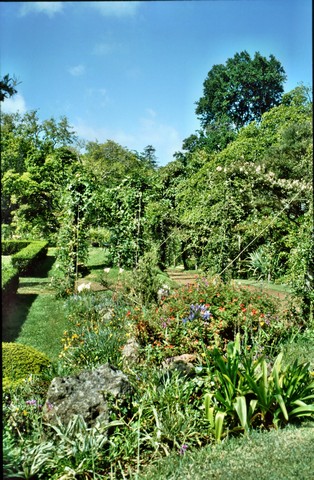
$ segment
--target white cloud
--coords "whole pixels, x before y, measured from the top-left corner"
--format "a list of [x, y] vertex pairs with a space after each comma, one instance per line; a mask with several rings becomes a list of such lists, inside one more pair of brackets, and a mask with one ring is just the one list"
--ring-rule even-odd
[[156, 155], [158, 159], [158, 163], [164, 165], [173, 160], [173, 154], [177, 151], [181, 150], [182, 144], [182, 140], [176, 128], [171, 125], [159, 122], [155, 111], [151, 109], [145, 109], [149, 116], [142, 117], [140, 120], [139, 138], [142, 142], [143, 148], [148, 145], [152, 145], [156, 150]]
[[147, 108], [146, 111], [149, 115], [150, 117], [154, 118], [158, 115], [157, 114], [153, 109], [149, 108]]
[[80, 76], [84, 74], [85, 72], [85, 66], [81, 64], [68, 68], [68, 71], [71, 75], [76, 76]]
[[134, 16], [137, 12], [139, 6], [141, 2], [139, 1], [117, 1], [109, 2], [103, 1], [97, 2], [91, 1], [93, 2], [87, 2], [89, 6], [95, 9], [104, 16], [112, 16], [119, 17]]
[[110, 98], [106, 89], [104, 88], [87, 88], [86, 93], [86, 95], [90, 98], [92, 97], [94, 102], [96, 102], [98, 106], [104, 107], [111, 103]]
[[4, 113], [13, 114], [11, 113], [16, 113], [18, 112], [22, 114], [26, 113], [27, 110], [25, 101], [23, 97], [20, 93], [18, 93], [11, 98], [7, 98], [2, 102], [1, 109]]
[[46, 14], [50, 17], [54, 16], [57, 13], [61, 12], [63, 9], [63, 3], [65, 2], [60, 2], [56, 1], [58, 2], [23, 2], [21, 7], [20, 10], [20, 16], [24, 16], [30, 13], [41, 13]]
[[131, 134], [127, 134], [120, 130], [117, 131], [111, 130], [105, 127], [94, 127], [89, 124], [86, 124], [80, 117], [74, 125], [73, 123], [73, 127], [78, 136], [87, 141], [99, 141], [100, 143], [104, 143], [108, 140], [112, 140], [120, 144], [120, 145], [131, 149], [130, 145], [134, 142], [135, 138]]
[[100, 143], [104, 143], [108, 140], [112, 140], [129, 149], [142, 152], [147, 145], [151, 145], [155, 148], [156, 152], [157, 161], [159, 165], [164, 165], [173, 160], [173, 155], [176, 151], [180, 151], [182, 146], [182, 139], [175, 127], [158, 121], [158, 115], [153, 109], [147, 108], [146, 115], [140, 118], [138, 122], [133, 122], [134, 126], [130, 132], [119, 129], [100, 127], [94, 127], [79, 118], [73, 126], [78, 136], [87, 141], [94, 141], [98, 140]]
[[99, 43], [94, 46], [92, 53], [96, 55], [106, 55], [110, 54], [114, 51], [114, 47], [112, 44], [106, 43]]

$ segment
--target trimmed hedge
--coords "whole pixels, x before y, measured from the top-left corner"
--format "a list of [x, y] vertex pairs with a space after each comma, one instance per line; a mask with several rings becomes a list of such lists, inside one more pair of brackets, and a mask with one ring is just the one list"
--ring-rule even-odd
[[48, 241], [28, 241], [6, 240], [1, 242], [2, 255], [11, 255], [11, 265], [2, 265], [1, 268], [2, 279], [1, 277], [2, 301], [4, 303], [13, 295], [17, 292], [19, 281], [19, 275], [23, 274], [30, 273], [37, 262], [46, 257], [48, 250]]
[[20, 274], [24, 274], [30, 272], [34, 263], [46, 257], [48, 250], [48, 241], [30, 241], [26, 247], [20, 250], [11, 257], [12, 265], [17, 268]]
[[25, 378], [32, 374], [36, 375], [40, 374], [51, 365], [51, 362], [45, 354], [30, 346], [18, 343], [2, 342], [2, 365], [3, 389], [8, 389], [15, 386], [23, 382]]
[[5, 303], [9, 296], [16, 293], [19, 285], [19, 273], [17, 269], [18, 268], [13, 267], [13, 265], [5, 265], [7, 266], [2, 266], [1, 274], [2, 274], [1, 282], [2, 294], [2, 302]]
[[2, 240], [1, 243], [1, 250], [2, 250], [1, 254], [4, 255], [13, 255], [15, 254], [29, 245], [30, 241], [22, 240]]

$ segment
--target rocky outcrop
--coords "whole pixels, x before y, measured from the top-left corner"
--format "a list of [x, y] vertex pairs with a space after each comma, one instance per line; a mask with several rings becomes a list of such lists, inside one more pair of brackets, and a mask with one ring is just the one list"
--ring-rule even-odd
[[197, 356], [194, 354], [183, 354], [181, 355], [175, 356], [167, 358], [162, 364], [162, 367], [166, 370], [176, 370], [183, 374], [184, 375], [188, 375], [195, 371], [194, 363], [197, 359]]
[[83, 371], [77, 375], [64, 377], [57, 377], [53, 379], [48, 390], [44, 413], [44, 417], [45, 421], [54, 424], [59, 421], [66, 426], [74, 415], [81, 415], [88, 426], [93, 426], [96, 420], [101, 423], [109, 423], [110, 407], [108, 400], [109, 396], [119, 397], [123, 397], [131, 392], [131, 387], [127, 377], [124, 373], [109, 364], [105, 364], [96, 369], [89, 371]]

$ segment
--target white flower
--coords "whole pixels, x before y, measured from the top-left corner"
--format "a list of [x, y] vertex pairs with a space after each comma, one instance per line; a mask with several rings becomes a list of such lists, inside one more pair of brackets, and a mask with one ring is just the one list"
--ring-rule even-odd
[[222, 167], [220, 166], [219, 166], [215, 169], [218, 171], [222, 171]]
[[78, 292], [80, 292], [86, 289], [89, 290], [90, 290], [91, 286], [91, 283], [83, 283], [79, 285], [77, 289]]
[[125, 270], [124, 269], [120, 267], [119, 269], [119, 273], [121, 273]]
[[109, 273], [110, 271], [110, 267], [106, 267], [105, 269], [104, 267], [104, 272]]

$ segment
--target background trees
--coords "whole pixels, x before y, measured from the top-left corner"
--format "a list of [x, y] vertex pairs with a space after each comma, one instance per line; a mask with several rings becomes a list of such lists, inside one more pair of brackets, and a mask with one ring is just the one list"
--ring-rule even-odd
[[70, 127], [66, 118], [61, 118], [58, 123], [54, 118], [43, 122], [39, 121], [36, 111], [31, 111], [22, 116], [18, 114], [1, 115], [1, 150], [2, 168], [1, 172], [2, 192], [2, 222], [12, 224], [15, 228], [15, 233], [22, 235], [33, 235], [39, 237], [52, 239], [59, 227], [57, 215], [59, 202], [68, 179], [74, 173], [78, 165], [78, 152], [71, 146], [75, 141], [75, 136]]
[[17, 93], [17, 89], [16, 88], [19, 83], [17, 79], [14, 77], [9, 77], [11, 76], [7, 73], [4, 77], [0, 79], [0, 101], [4, 101], [5, 98], [9, 98], [16, 94]]
[[228, 119], [231, 126], [238, 129], [254, 120], [260, 120], [263, 113], [279, 104], [283, 91], [283, 84], [286, 79], [285, 72], [279, 61], [272, 55], [267, 59], [256, 51], [253, 60], [246, 51], [242, 51], [226, 61], [225, 65], [214, 65], [204, 82], [204, 94], [197, 103], [196, 113], [199, 117], [204, 129], [220, 120], [222, 116]]
[[183, 263], [185, 268], [201, 267], [212, 272], [244, 277], [254, 275], [260, 278], [289, 282], [309, 299], [310, 262], [313, 240], [311, 235], [312, 189], [312, 109], [311, 92], [302, 85], [283, 95], [284, 70], [273, 56], [267, 59], [256, 53], [253, 59], [244, 51], [222, 65], [214, 65], [204, 83], [204, 95], [196, 104], [203, 128], [183, 141], [183, 152], [175, 153], [175, 160], [158, 169], [154, 147], [150, 144], [140, 153], [131, 151], [111, 140], [104, 142], [87, 142], [84, 154], [76, 148], [76, 136], [65, 117], [40, 122], [35, 111], [20, 115], [1, 115], [2, 203], [2, 222], [10, 224], [16, 234], [46, 238], [61, 245], [68, 242], [72, 249], [63, 249], [72, 260], [67, 274], [73, 286], [73, 258], [78, 256], [78, 245], [69, 241], [74, 232], [80, 231], [80, 255], [83, 260], [90, 229], [102, 230], [114, 264], [134, 268], [145, 254], [154, 251], [159, 268], [163, 269], [172, 264]]

